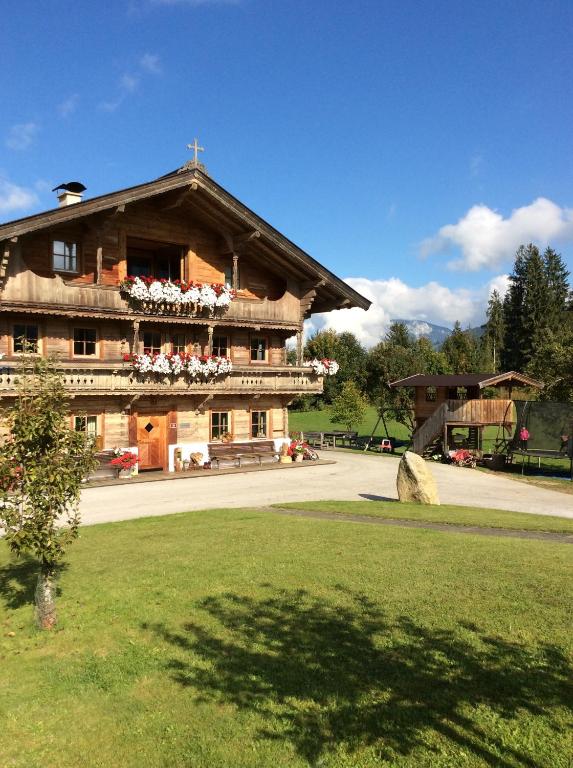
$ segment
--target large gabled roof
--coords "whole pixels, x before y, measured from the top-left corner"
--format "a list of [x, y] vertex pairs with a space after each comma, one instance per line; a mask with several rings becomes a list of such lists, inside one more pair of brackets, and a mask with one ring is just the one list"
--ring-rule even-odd
[[535, 379], [514, 371], [502, 373], [450, 374], [433, 375], [429, 374], [416, 374], [390, 383], [389, 387], [466, 387], [477, 386], [481, 389], [488, 387], [504, 386], [508, 387], [523, 386], [543, 388], [543, 384]]
[[[262, 246], [267, 246], [282, 253], [294, 267], [299, 269], [314, 286], [317, 292], [317, 300], [323, 294], [322, 302], [331, 309], [337, 306], [368, 309], [371, 302], [352, 288], [256, 214], [212, 179], [197, 166], [168, 174], [153, 181], [131, 187], [63, 207], [53, 209], [9, 222], [0, 225], [0, 242], [51, 227], [73, 222], [88, 216], [116, 209], [129, 204], [187, 188], [204, 197], [207, 203], [219, 209], [235, 227], [239, 227], [247, 233], [256, 232]], [[324, 311], [319, 308], [322, 301], [317, 301], [314, 311]]]

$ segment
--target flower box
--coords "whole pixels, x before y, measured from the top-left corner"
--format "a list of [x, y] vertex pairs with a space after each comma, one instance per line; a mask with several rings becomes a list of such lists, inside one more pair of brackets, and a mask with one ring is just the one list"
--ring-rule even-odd
[[229, 358], [216, 356], [200, 356], [183, 353], [160, 353], [155, 355], [143, 354], [123, 354], [123, 361], [130, 364], [139, 374], [161, 374], [165, 376], [175, 376], [183, 374], [195, 379], [199, 378], [208, 379], [229, 374], [232, 370], [232, 363]]
[[156, 279], [151, 277], [139, 277], [129, 276], [120, 283], [120, 291], [133, 307], [146, 313], [165, 314], [200, 314], [205, 310], [210, 314], [227, 309], [232, 301], [236, 296], [236, 292], [226, 285], [188, 282], [179, 280]]

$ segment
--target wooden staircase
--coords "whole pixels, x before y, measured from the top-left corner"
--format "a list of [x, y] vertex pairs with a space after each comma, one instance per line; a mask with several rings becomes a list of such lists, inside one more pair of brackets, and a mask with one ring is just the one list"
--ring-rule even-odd
[[434, 444], [438, 439], [442, 437], [449, 412], [448, 403], [445, 402], [422, 424], [420, 428], [413, 433], [412, 438], [412, 451], [422, 456], [426, 449]]
[[430, 456], [436, 452], [439, 442], [443, 440], [446, 425], [468, 427], [468, 447], [472, 450], [478, 450], [480, 428], [489, 425], [500, 425], [506, 430], [511, 430], [515, 423], [514, 408], [511, 400], [483, 400], [474, 399], [466, 401], [454, 400], [446, 400], [434, 412], [412, 435], [412, 451], [423, 456]]

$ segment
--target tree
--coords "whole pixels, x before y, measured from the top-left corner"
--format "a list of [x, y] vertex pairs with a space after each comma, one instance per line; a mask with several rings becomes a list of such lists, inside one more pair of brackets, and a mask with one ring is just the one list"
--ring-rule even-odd
[[333, 401], [330, 409], [331, 415], [331, 422], [344, 424], [348, 431], [351, 431], [353, 426], [360, 423], [364, 419], [368, 404], [366, 398], [364, 397], [355, 383], [351, 381], [348, 381], [343, 384], [341, 391]]
[[55, 575], [69, 544], [78, 536], [79, 518], [78, 505], [82, 481], [95, 466], [94, 445], [83, 434], [71, 431], [63, 383], [54, 360], [30, 356], [24, 358], [18, 378], [16, 402], [9, 410], [6, 419], [10, 434], [0, 449], [0, 524], [5, 530], [5, 539], [15, 554], [30, 553], [39, 560], [39, 573], [36, 594], [36, 617], [40, 628], [50, 629], [56, 624], [55, 595]]
[[526, 262], [531, 246], [527, 247], [522, 245], [518, 249], [515, 256], [513, 271], [509, 276], [509, 283], [503, 304], [505, 335], [504, 348], [502, 352], [502, 366], [504, 370], [523, 370], [521, 352], [520, 352], [523, 338], [522, 315], [522, 308], [525, 291], [525, 284]]
[[472, 373], [477, 371], [480, 361], [479, 350], [473, 335], [462, 330], [460, 323], [457, 320], [451, 333], [443, 343], [441, 351], [445, 356], [450, 368], [454, 374]]
[[493, 364], [493, 372], [498, 372], [500, 368], [500, 359], [504, 348], [505, 326], [503, 306], [503, 302], [498, 291], [494, 289], [491, 294], [488, 302], [485, 338], [490, 350]]
[[310, 359], [335, 359], [339, 365], [338, 373], [334, 377], [325, 377], [322, 401], [330, 404], [341, 391], [345, 381], [354, 381], [360, 390], [365, 390], [367, 374], [366, 365], [367, 352], [353, 333], [349, 332], [338, 333], [330, 329], [325, 331], [321, 331], [308, 340], [305, 347], [305, 358]]

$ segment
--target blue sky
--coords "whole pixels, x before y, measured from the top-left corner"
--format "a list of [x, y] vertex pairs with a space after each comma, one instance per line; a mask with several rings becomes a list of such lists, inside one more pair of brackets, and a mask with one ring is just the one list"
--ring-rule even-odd
[[480, 322], [490, 285], [502, 286], [517, 244], [531, 240], [558, 248], [573, 269], [572, 133], [571, 75], [573, 10], [572, 2], [454, 2], [271, 0], [117, 0], [113, 3], [21, 0], [16, 4], [4, 1], [0, 90], [4, 107], [0, 139], [0, 220], [9, 220], [55, 205], [51, 187], [74, 178], [86, 183], [88, 197], [149, 180], [181, 165], [189, 155], [184, 146], [197, 135], [206, 150], [202, 158], [212, 177], [325, 265], [369, 295], [376, 304], [367, 317], [357, 311], [339, 313], [317, 323], [352, 328], [371, 343], [393, 316], [406, 316], [450, 325], [458, 318], [466, 325]]

